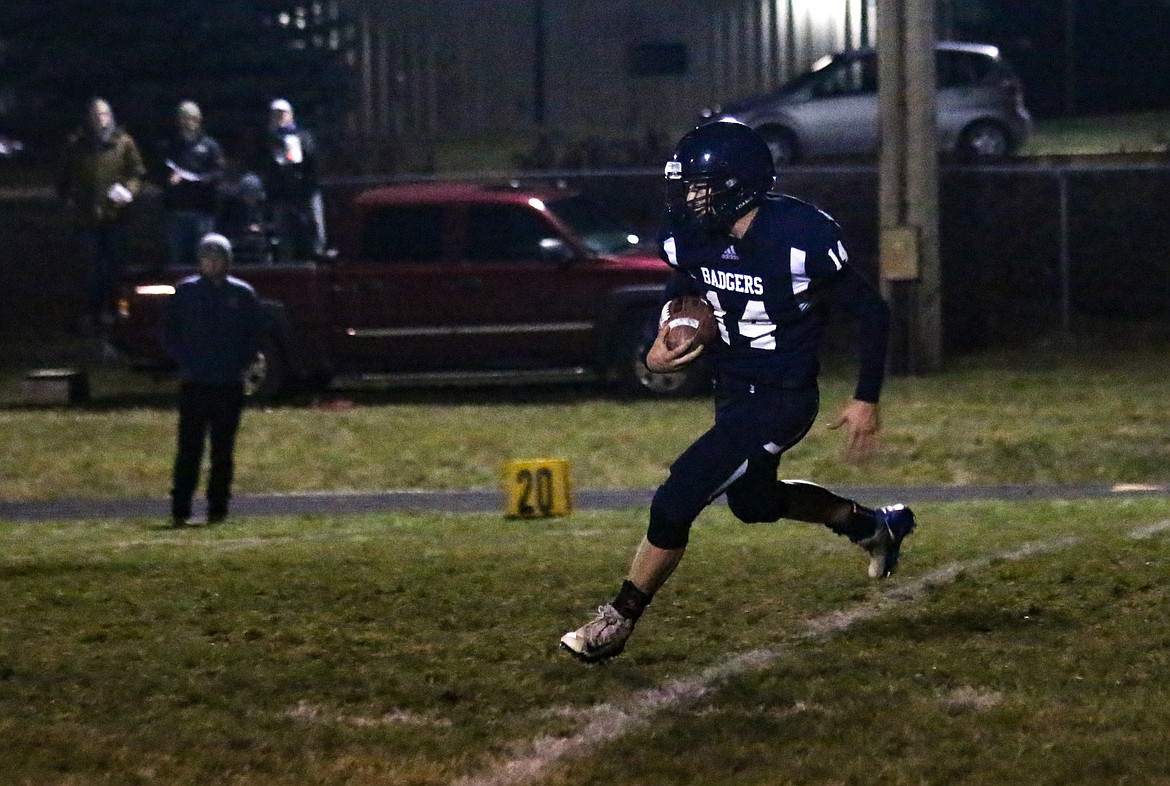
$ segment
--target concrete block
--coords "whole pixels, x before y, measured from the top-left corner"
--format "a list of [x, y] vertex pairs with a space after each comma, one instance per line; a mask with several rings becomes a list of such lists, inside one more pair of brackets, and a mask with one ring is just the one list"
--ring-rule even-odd
[[21, 397], [25, 402], [40, 404], [76, 404], [88, 401], [90, 397], [88, 375], [84, 371], [68, 368], [35, 369], [26, 375], [21, 384]]

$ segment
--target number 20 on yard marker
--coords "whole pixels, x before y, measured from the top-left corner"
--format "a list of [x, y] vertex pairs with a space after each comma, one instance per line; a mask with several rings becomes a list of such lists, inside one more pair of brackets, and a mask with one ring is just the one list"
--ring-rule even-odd
[[505, 463], [503, 477], [507, 502], [506, 516], [513, 518], [539, 518], [568, 515], [572, 508], [568, 463], [559, 459], [532, 459], [528, 460], [513, 460]]

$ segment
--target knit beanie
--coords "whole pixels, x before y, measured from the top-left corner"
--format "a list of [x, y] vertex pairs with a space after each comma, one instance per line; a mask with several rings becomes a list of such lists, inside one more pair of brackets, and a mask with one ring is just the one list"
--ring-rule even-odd
[[220, 255], [230, 264], [233, 258], [232, 246], [229, 240], [221, 234], [215, 233], [208, 233], [201, 238], [197, 250], [199, 254], [212, 250]]
[[177, 114], [180, 117], [190, 117], [198, 120], [202, 120], [202, 115], [199, 106], [193, 101], [184, 101], [178, 105]]

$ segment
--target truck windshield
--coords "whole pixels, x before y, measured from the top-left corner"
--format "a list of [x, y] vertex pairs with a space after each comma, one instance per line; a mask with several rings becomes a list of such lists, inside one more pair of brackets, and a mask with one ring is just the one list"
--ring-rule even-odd
[[639, 237], [626, 225], [612, 215], [596, 200], [584, 195], [574, 195], [552, 200], [547, 203], [547, 208], [561, 220], [570, 226], [574, 232], [590, 250], [598, 254], [616, 254], [634, 250], [640, 241]]

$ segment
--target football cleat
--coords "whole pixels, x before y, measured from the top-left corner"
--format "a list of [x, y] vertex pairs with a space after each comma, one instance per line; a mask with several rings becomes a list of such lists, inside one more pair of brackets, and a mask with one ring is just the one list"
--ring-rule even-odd
[[914, 515], [910, 508], [902, 504], [897, 504], [878, 508], [875, 512], [877, 527], [873, 535], [858, 543], [871, 556], [867, 574], [872, 578], [886, 578], [894, 572], [898, 563], [902, 541], [914, 530], [916, 524]]
[[609, 603], [598, 608], [597, 616], [578, 630], [566, 633], [560, 640], [560, 646], [585, 663], [593, 663], [617, 656], [623, 651], [626, 642], [633, 630], [636, 621], [624, 617]]

